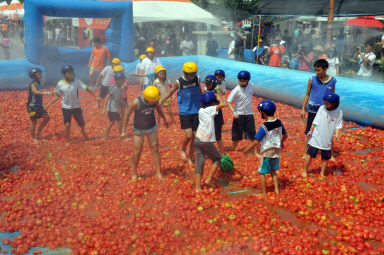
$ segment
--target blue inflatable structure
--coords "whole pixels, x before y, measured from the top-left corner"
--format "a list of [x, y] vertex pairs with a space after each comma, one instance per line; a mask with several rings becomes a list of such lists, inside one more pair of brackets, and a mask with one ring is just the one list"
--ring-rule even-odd
[[[60, 66], [69, 63], [74, 64], [76, 76], [84, 81], [88, 81], [88, 70], [87, 66], [92, 48], [78, 50], [62, 47], [45, 46], [43, 40], [43, 16], [113, 18], [106, 32], [107, 45], [113, 56], [117, 56], [122, 59], [126, 74], [134, 72], [137, 61], [133, 62], [133, 17], [131, 1], [82, 1], [68, 0], [64, 1], [50, 0], [25, 0], [25, 16], [26, 60], [18, 60], [0, 61], [0, 90], [14, 90], [27, 89], [30, 80], [27, 74], [30, 68], [37, 65], [44, 71], [43, 76], [49, 86], [53, 86], [61, 79]], [[187, 57], [178, 57], [162, 58], [161, 62], [167, 68], [169, 79], [175, 79], [181, 75], [182, 66], [185, 62], [192, 61], [197, 62], [199, 69], [199, 75], [203, 77], [208, 74], [212, 74], [217, 69], [223, 69], [226, 73], [226, 81], [231, 89], [237, 84], [237, 73], [241, 70], [247, 70], [251, 72], [251, 81], [254, 86], [254, 94], [265, 98], [300, 107], [302, 103], [306, 90], [308, 78], [315, 74], [286, 69], [252, 64], [204, 56], [189, 56]], [[365, 125], [370, 125], [375, 127], [384, 128], [384, 85], [380, 83], [337, 77], [336, 91], [341, 97], [341, 107], [344, 112], [345, 119]]]

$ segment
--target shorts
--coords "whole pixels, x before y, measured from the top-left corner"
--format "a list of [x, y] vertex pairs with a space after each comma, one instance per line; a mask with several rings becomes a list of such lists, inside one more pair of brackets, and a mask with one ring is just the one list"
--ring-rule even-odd
[[158, 129], [158, 125], [156, 124], [155, 126], [151, 128], [146, 130], [142, 130], [134, 128], [133, 129], [133, 134], [139, 136], [143, 136], [156, 132]]
[[317, 148], [310, 145], [308, 145], [306, 152], [312, 158], [316, 158], [318, 151], [319, 149], [321, 152], [321, 160], [329, 160], [331, 157], [331, 150], [322, 150]]
[[69, 123], [71, 123], [71, 120], [72, 116], [73, 116], [75, 120], [80, 127], [84, 127], [85, 124], [84, 121], [81, 108], [67, 109], [63, 108], [62, 107], [63, 117], [64, 124]]
[[46, 110], [42, 107], [41, 106], [33, 107], [28, 106], [27, 109], [28, 114], [31, 120], [38, 119], [42, 118], [43, 116], [43, 115], [47, 114]]
[[218, 124], [215, 120], [214, 124], [215, 128], [215, 135], [216, 141], [221, 141], [222, 139], [222, 128], [223, 124], [219, 123]]
[[108, 95], [110, 87], [109, 86], [105, 86], [101, 85], [99, 96], [100, 98], [105, 99], [106, 96]]
[[180, 120], [181, 129], [185, 130], [186, 129], [192, 129], [192, 131], [196, 131], [199, 125], [198, 113], [195, 114], [183, 115], [179, 114]]
[[236, 141], [244, 139], [243, 138], [243, 132], [244, 134], [245, 139], [250, 140], [255, 140], [255, 136], [256, 134], [255, 129], [255, 125], [254, 116], [252, 115], [239, 115], [239, 119], [233, 119], [232, 132], [232, 141]]
[[212, 142], [204, 142], [197, 138], [196, 137], [194, 141], [195, 155], [195, 173], [198, 174], [203, 174], [203, 170], [205, 161], [205, 156], [207, 156], [211, 160], [213, 164], [220, 164], [221, 158], [221, 156]]
[[121, 117], [119, 112], [112, 112], [108, 111], [108, 118], [111, 122], [116, 121], [120, 121], [121, 119]]
[[303, 134], [307, 135], [307, 134], [311, 128], [311, 127], [316, 115], [316, 113], [308, 112], [307, 123], [307, 127], [306, 125], [305, 133]]
[[266, 157], [262, 158], [259, 169], [259, 173], [264, 174], [268, 174], [272, 172], [270, 171], [275, 171], [279, 170], [279, 158], [273, 158]]
[[102, 68], [98, 68], [92, 65], [91, 65], [89, 73], [89, 75], [93, 75], [95, 72], [99, 74], [100, 74], [100, 73], [102, 70]]

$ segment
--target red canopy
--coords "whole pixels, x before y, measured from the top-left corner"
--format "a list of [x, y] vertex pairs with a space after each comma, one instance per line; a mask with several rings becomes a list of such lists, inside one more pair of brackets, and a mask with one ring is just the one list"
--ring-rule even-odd
[[375, 17], [371, 16], [362, 16], [360, 17], [349, 20], [348, 20], [343, 24], [345, 24], [349, 26], [353, 26], [368, 27], [384, 27], [384, 23], [379, 20], [375, 19]]

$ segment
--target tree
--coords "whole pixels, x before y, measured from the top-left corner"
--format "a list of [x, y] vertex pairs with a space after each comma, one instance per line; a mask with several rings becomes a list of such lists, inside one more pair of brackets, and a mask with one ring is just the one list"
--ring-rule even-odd
[[227, 20], [238, 21], [245, 19], [253, 15], [257, 9], [258, 6], [261, 0], [214, 0], [216, 1], [210, 0], [192, 0], [194, 3], [212, 13], [216, 16]]

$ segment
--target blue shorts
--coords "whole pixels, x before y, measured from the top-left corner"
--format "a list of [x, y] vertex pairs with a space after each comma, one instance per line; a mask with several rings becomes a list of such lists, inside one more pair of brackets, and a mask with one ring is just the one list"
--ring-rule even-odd
[[272, 171], [280, 170], [279, 169], [279, 158], [274, 158], [264, 157], [262, 160], [261, 165], [259, 168], [259, 173], [264, 174], [268, 174]]

